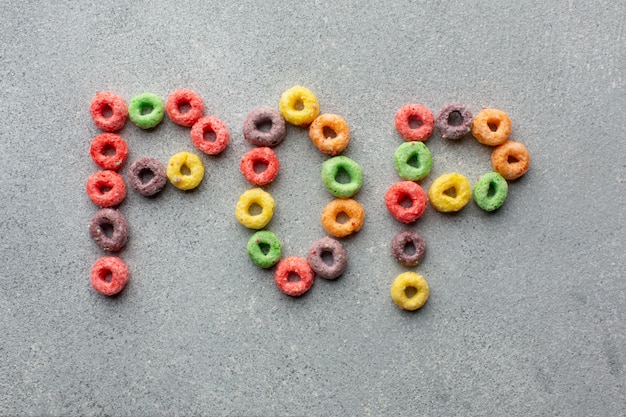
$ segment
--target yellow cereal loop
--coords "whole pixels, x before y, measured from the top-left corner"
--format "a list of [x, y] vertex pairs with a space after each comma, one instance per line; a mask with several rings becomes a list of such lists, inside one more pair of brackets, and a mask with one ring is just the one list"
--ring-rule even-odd
[[319, 113], [319, 104], [315, 95], [307, 88], [300, 86], [295, 86], [285, 91], [281, 96], [279, 104], [280, 111], [283, 117], [288, 123], [299, 126], [307, 126], [316, 119]]
[[[271, 195], [260, 188], [255, 188], [246, 191], [241, 195], [236, 207], [235, 215], [238, 221], [244, 226], [253, 229], [262, 229], [269, 223], [274, 213], [275, 203]], [[261, 208], [261, 213], [251, 213], [251, 208], [256, 204]]]
[[391, 287], [391, 296], [394, 302], [402, 309], [412, 311], [421, 308], [426, 302], [429, 296], [429, 289], [427, 281], [420, 275], [414, 272], [406, 272], [397, 276]]
[[434, 181], [429, 190], [428, 194], [431, 205], [437, 210], [441, 212], [455, 212], [461, 210], [469, 201], [472, 195], [470, 182], [466, 177], [458, 173], [449, 173], [439, 177]]
[[176, 187], [182, 190], [189, 190], [198, 186], [202, 180], [204, 175], [204, 167], [200, 158], [195, 154], [187, 152], [181, 152], [172, 156], [169, 161], [166, 171], [166, 174], [170, 182]]

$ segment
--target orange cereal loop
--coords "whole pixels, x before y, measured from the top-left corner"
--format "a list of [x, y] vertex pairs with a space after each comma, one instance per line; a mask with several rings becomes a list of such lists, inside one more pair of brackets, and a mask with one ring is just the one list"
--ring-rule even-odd
[[511, 132], [511, 121], [508, 115], [503, 111], [496, 109], [483, 109], [479, 114], [475, 116], [472, 126], [472, 134], [480, 143], [491, 146], [496, 146], [505, 142], [508, 138]]
[[[363, 224], [365, 213], [364, 209], [359, 203], [352, 199], [335, 199], [328, 204], [322, 211], [322, 225], [328, 234], [339, 238], [347, 236], [360, 230]], [[348, 217], [345, 223], [338, 217], [342, 214]]]
[[315, 119], [309, 128], [309, 136], [314, 145], [323, 153], [334, 156], [340, 154], [348, 146], [350, 139], [350, 130], [347, 124], [343, 118], [337, 115], [331, 114], [322, 114]]
[[503, 144], [498, 146], [493, 150], [491, 158], [493, 169], [501, 175], [507, 180], [513, 180], [518, 178], [525, 174], [529, 168], [530, 162], [530, 155], [525, 146], [519, 142], [507, 141]]

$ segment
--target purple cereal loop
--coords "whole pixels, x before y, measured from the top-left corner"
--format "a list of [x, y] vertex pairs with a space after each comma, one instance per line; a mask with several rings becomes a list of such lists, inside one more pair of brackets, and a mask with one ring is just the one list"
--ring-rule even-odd
[[[473, 116], [469, 109], [462, 103], [456, 102], [445, 104], [437, 113], [435, 119], [435, 127], [441, 132], [444, 139], [460, 139], [471, 131]], [[456, 112], [461, 116], [461, 120], [459, 124], [450, 124], [449, 117]]]
[[[412, 230], [406, 230], [398, 233], [392, 240], [391, 249], [393, 256], [404, 266], [410, 267], [418, 265], [424, 257], [426, 249], [426, 242], [420, 234]], [[405, 250], [406, 246], [411, 242], [415, 248], [415, 253], [411, 254], [407, 254]]]
[[[161, 191], [165, 185], [167, 180], [166, 175], [165, 168], [161, 162], [153, 158], [144, 157], [137, 160], [132, 164], [128, 173], [128, 178], [131, 185], [137, 192], [144, 196], [151, 196]], [[151, 172], [153, 176], [148, 182], [142, 182], [141, 173], [143, 170], [147, 170]]]
[[[89, 231], [90, 235], [96, 244], [104, 250], [111, 252], [117, 252], [127, 243], [128, 235], [128, 224], [124, 216], [117, 210], [109, 208], [104, 208], [97, 211], [94, 215], [89, 225]], [[105, 233], [104, 228], [106, 225], [110, 225], [113, 231], [110, 237]]]
[[[286, 134], [285, 121], [279, 111], [269, 107], [259, 107], [252, 110], [247, 116], [243, 124], [243, 129], [244, 139], [253, 144], [259, 146], [273, 147], [282, 142]], [[270, 123], [271, 127], [269, 132], [265, 132], [259, 129], [259, 126], [266, 123]]]
[[[338, 241], [329, 237], [324, 237], [314, 241], [308, 251], [307, 260], [312, 270], [319, 276], [326, 279], [334, 279], [341, 275], [345, 270], [347, 265], [347, 254], [341, 243]], [[330, 253], [332, 256], [332, 264], [328, 265], [322, 258], [323, 253]]]

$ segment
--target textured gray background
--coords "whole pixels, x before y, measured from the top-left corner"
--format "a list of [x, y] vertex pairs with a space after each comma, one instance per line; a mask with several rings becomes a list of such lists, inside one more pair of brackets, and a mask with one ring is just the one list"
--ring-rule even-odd
[[[626, 415], [625, 192], [625, 1], [518, 1], [508, 6], [499, 1], [348, 1], [283, 3], [279, 1], [208, 2], [124, 1], [112, 6], [94, 2], [58, 2], [54, 5], [10, 0], [0, 3], [0, 373], [0, 414], [7, 415], [520, 415]], [[262, 104], [277, 107], [281, 92], [299, 83], [316, 92], [323, 112], [339, 113], [348, 121], [354, 136], [346, 154], [364, 167], [364, 185], [357, 197], [368, 213], [362, 231], [344, 242], [350, 256], [349, 269], [337, 282], [318, 280], [306, 296], [293, 300], [276, 290], [271, 271], [259, 270], [248, 260], [244, 245], [251, 233], [236, 222], [233, 209], [241, 192], [250, 187], [238, 171], [239, 159], [250, 146], [242, 139], [241, 124], [248, 111]], [[497, 213], [487, 214], [471, 203], [457, 215], [444, 215], [431, 209], [413, 226], [424, 235], [430, 248], [417, 270], [429, 280], [432, 295], [424, 308], [412, 314], [397, 309], [388, 295], [393, 277], [406, 270], [389, 255], [390, 238], [403, 228], [385, 209], [382, 196], [397, 177], [391, 157], [401, 141], [392, 124], [395, 111], [405, 103], [420, 102], [434, 110], [451, 100], [462, 100], [476, 113], [485, 105], [504, 109], [514, 121], [513, 139], [525, 143], [533, 157], [528, 175], [510, 185], [509, 200]], [[98, 132], [87, 110], [96, 91], [111, 90], [127, 98], [148, 90], [164, 97], [181, 86], [194, 89], [204, 98], [208, 113], [223, 119], [233, 135], [230, 147], [219, 157], [203, 156], [207, 175], [198, 190], [184, 193], [169, 185], [159, 197], [148, 200], [131, 191], [120, 208], [131, 225], [131, 239], [120, 255], [131, 269], [131, 281], [120, 296], [108, 299], [94, 292], [88, 283], [91, 264], [104, 253], [89, 239], [86, 226], [96, 209], [84, 192], [86, 178], [97, 169], [88, 155], [89, 142]], [[278, 203], [270, 228], [283, 240], [285, 255], [304, 256], [311, 241], [324, 235], [319, 219], [321, 210], [330, 199], [318, 175], [324, 158], [310, 143], [305, 130], [289, 127], [287, 139], [276, 149], [282, 165], [279, 178], [268, 188]], [[471, 138], [445, 143], [437, 132], [427, 143], [434, 156], [434, 168], [424, 187], [444, 172], [459, 171], [473, 180], [489, 169], [489, 150]], [[130, 160], [150, 155], [164, 162], [175, 152], [193, 149], [187, 130], [166, 119], [155, 131], [143, 132], [129, 122], [121, 133], [130, 146]]]

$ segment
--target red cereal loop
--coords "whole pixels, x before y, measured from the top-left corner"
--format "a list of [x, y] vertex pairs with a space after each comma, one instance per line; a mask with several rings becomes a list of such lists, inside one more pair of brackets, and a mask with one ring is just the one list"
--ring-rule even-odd
[[[193, 126], [203, 115], [204, 111], [204, 105], [200, 96], [192, 90], [186, 89], [178, 89], [171, 93], [168, 97], [166, 104], [166, 110], [170, 119], [175, 123], [182, 126], [189, 127]], [[181, 112], [181, 106], [189, 106], [190, 108], [185, 112]]]
[[[207, 116], [198, 120], [193, 126], [191, 130], [191, 138], [194, 145], [201, 151], [210, 155], [216, 155], [222, 152], [229, 144], [229, 133], [225, 124], [217, 118], [212, 116]], [[205, 134], [215, 134], [215, 140], [205, 140]]]
[[90, 112], [96, 126], [102, 130], [109, 132], [116, 132], [120, 130], [124, 127], [128, 114], [128, 109], [126, 103], [122, 97], [111, 92], [100, 92], [95, 95], [90, 105]]
[[[279, 161], [274, 151], [268, 147], [259, 147], [248, 151], [242, 158], [240, 165], [240, 169], [245, 178], [251, 183], [258, 186], [266, 185], [274, 180], [278, 173], [280, 166]], [[257, 173], [255, 170], [255, 164], [260, 164], [258, 163], [266, 165], [266, 168], [261, 172]]]
[[126, 186], [121, 176], [116, 172], [109, 170], [105, 170], [103, 171], [99, 171], [91, 175], [88, 180], [86, 186], [86, 191], [91, 201], [95, 204], [101, 207], [112, 207], [121, 203], [124, 199], [126, 195]]
[[[299, 296], [307, 292], [313, 284], [314, 280], [314, 273], [306, 260], [302, 258], [291, 256], [280, 261], [277, 266], [274, 276], [276, 285], [277, 285], [281, 292], [291, 296]], [[299, 276], [301, 280], [295, 281], [289, 281], [289, 274], [294, 274]]]
[[90, 154], [94, 162], [101, 168], [108, 170], [118, 171], [126, 160], [128, 153], [128, 147], [123, 138], [116, 134], [110, 133], [104, 133], [94, 138], [91, 143], [90, 148]]
[[[421, 186], [414, 182], [410, 181], [402, 181], [392, 185], [388, 190], [385, 196], [385, 201], [387, 208], [393, 217], [399, 221], [407, 224], [413, 222], [423, 215], [426, 209], [428, 202], [428, 198], [426, 193]], [[410, 206], [405, 207], [406, 203], [410, 202]]]
[[93, 266], [91, 272], [91, 286], [99, 293], [107, 296], [111, 296], [116, 294], [123, 290], [128, 281], [129, 273], [127, 266], [122, 260], [116, 257], [109, 256], [98, 259]]
[[[428, 140], [432, 133], [434, 128], [434, 117], [431, 111], [421, 104], [414, 103], [403, 106], [397, 112], [395, 118], [395, 125], [398, 132], [404, 139], [406, 141], [424, 141]], [[413, 122], [417, 122], [418, 126], [414, 128], [410, 127]]]

